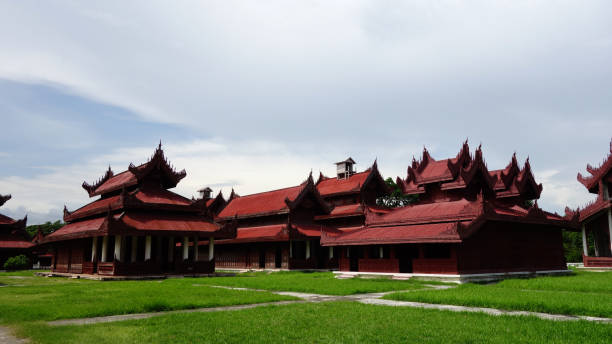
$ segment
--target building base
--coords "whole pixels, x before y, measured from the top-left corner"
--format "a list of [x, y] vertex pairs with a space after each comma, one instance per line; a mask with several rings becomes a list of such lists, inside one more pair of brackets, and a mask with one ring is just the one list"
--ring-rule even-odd
[[529, 271], [519, 272], [497, 273], [467, 274], [435, 274], [413, 273], [388, 273], [366, 272], [333, 271], [337, 278], [350, 278], [354, 277], [369, 278], [388, 278], [401, 280], [414, 279], [429, 281], [435, 281], [462, 284], [465, 283], [488, 283], [510, 278], [529, 278], [541, 276], [554, 276], [571, 275], [575, 273], [570, 270], [545, 270], [543, 271]]
[[231, 273], [216, 273], [176, 274], [163, 274], [141, 275], [110, 275], [88, 274], [69, 273], [57, 272], [36, 272], [35, 275], [43, 277], [61, 277], [77, 279], [100, 280], [100, 281], [115, 280], [149, 280], [173, 278], [194, 277], [230, 277], [236, 275]]

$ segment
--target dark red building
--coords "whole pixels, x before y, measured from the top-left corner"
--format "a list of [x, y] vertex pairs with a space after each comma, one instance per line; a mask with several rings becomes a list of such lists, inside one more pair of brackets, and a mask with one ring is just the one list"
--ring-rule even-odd
[[[96, 184], [82, 183], [90, 197], [100, 197], [94, 201], [74, 211], [64, 210], [64, 220], [67, 224], [42, 240], [42, 244], [50, 246], [53, 256], [52, 271], [56, 273], [66, 273], [112, 275], [146, 275], [211, 273], [215, 270], [214, 249], [214, 239], [229, 238], [235, 236], [235, 227], [230, 223], [222, 226], [212, 220], [204, 199], [190, 200], [168, 190], [176, 186], [186, 175], [185, 171], [176, 172], [167, 162], [160, 144], [148, 162], [138, 166], [130, 165], [128, 170], [115, 175], [110, 168]], [[203, 238], [208, 241], [207, 247], [200, 247], [199, 243]]]
[[[7, 259], [22, 254], [29, 255], [31, 249], [34, 245], [31, 241], [25, 229], [27, 221], [27, 216], [20, 220], [15, 220], [0, 213], [0, 269], [2, 269]], [[0, 207], [10, 200], [11, 196], [9, 195], [4, 196], [0, 195]]]
[[[596, 199], [588, 205], [577, 211], [566, 210], [567, 216], [575, 216], [578, 212], [581, 225], [583, 245], [583, 261], [585, 267], [612, 267], [612, 190], [609, 188], [612, 183], [612, 141], [610, 144], [610, 152], [606, 158], [599, 167], [594, 167], [588, 164], [586, 169], [590, 176], [586, 177], [579, 173], [577, 177], [578, 181], [586, 187], [589, 192], [597, 195]], [[588, 250], [590, 245], [593, 250]]]
[[321, 174], [315, 184], [311, 174], [306, 181], [298, 186], [238, 197], [233, 191], [227, 204], [217, 216], [220, 222], [237, 221], [238, 227], [236, 239], [218, 241], [217, 266], [221, 268], [256, 269], [260, 268], [297, 269], [338, 268], [337, 255], [335, 248], [323, 248], [320, 244], [321, 232], [345, 230], [364, 225], [366, 211], [383, 213], [389, 210], [376, 206], [376, 199], [388, 193], [387, 186], [378, 171], [376, 161], [372, 167], [362, 172], [356, 172], [352, 166], [356, 163], [350, 158], [337, 164], [337, 176], [330, 178]]
[[324, 268], [335, 265], [333, 256], [329, 256], [319, 245], [322, 226], [314, 221], [315, 216], [330, 213], [332, 207], [319, 195], [311, 174], [305, 182], [297, 186], [243, 196], [239, 196], [233, 192], [227, 204], [218, 215], [217, 220], [223, 223], [236, 222], [238, 227], [236, 237], [233, 239], [217, 241], [217, 268], [238, 268], [299, 269]]
[[455, 158], [435, 161], [425, 149], [420, 161], [413, 160], [405, 179], [398, 178], [397, 182], [405, 194], [419, 196], [417, 203], [382, 214], [366, 211], [365, 226], [346, 232], [324, 232], [321, 241], [321, 245], [340, 248], [339, 269], [343, 271], [459, 275], [567, 270], [564, 257], [561, 232], [563, 228], [577, 228], [577, 218], [572, 222], [561, 217], [541, 210], [532, 200], [539, 198], [543, 186], [536, 183], [528, 160], [521, 169], [514, 156], [504, 169], [489, 171], [483, 159], [480, 147], [471, 156], [467, 141]]

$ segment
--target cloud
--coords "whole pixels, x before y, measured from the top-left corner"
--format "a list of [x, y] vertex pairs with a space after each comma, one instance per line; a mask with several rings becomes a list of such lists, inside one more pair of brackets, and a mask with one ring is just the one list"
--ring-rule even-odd
[[466, 3], [417, 1], [410, 4], [395, 1], [313, 2], [274, 1], [254, 4], [233, 1], [169, 4], [165, 2], [85, 4], [78, 3], [48, 4], [22, 2], [3, 6], [0, 30], [13, 33], [0, 41], [0, 77], [58, 84], [77, 94], [128, 109], [148, 120], [192, 126], [207, 135], [220, 136], [224, 130], [236, 134], [283, 140], [298, 137], [303, 139], [314, 131], [340, 143], [366, 135], [362, 124], [378, 118], [368, 129], [395, 137], [405, 134], [407, 126], [418, 126], [431, 134], [434, 128], [470, 130], [470, 125], [493, 127], [492, 120], [504, 118], [512, 131], [499, 133], [505, 139], [509, 133], [531, 135], [552, 123], [577, 123], [576, 110], [611, 127], [608, 114], [612, 74], [606, 66], [612, 54], [609, 44], [612, 32], [606, 14], [611, 8], [607, 1], [587, 4], [561, 3]]
[[[0, 3], [0, 32], [11, 32], [0, 37], [0, 79], [15, 81], [0, 91], [0, 115], [13, 135], [1, 144], [12, 160], [1, 159], [0, 187], [12, 191], [27, 211], [46, 213], [68, 200], [73, 208], [86, 201], [79, 182], [98, 178], [109, 162], [122, 171], [130, 161], [140, 162], [152, 153], [153, 139], [163, 138], [171, 159], [190, 174], [178, 189], [188, 196], [202, 185], [235, 186], [242, 194], [294, 184], [302, 180], [310, 169], [329, 168], [333, 172], [331, 162], [352, 155], [365, 169], [376, 157], [385, 176], [404, 176], [410, 158], [426, 145], [436, 158], [453, 157], [466, 137], [474, 144], [482, 142], [490, 168], [503, 168], [515, 150], [523, 160], [528, 154], [535, 171], [559, 171], [550, 175], [543, 174], [544, 190], [541, 204], [554, 210], [589, 199], [574, 177], [589, 162], [599, 161], [607, 152], [612, 126], [612, 68], [612, 28], [609, 24], [610, 2], [544, 2], [364, 1], [258, 2], [224, 1], [167, 3], [162, 1], [83, 3], [73, 1]], [[21, 98], [8, 91], [17, 84], [29, 84], [66, 95], [61, 101], [40, 99], [41, 90], [30, 90], [33, 96]], [[31, 166], [49, 167], [40, 171]]]

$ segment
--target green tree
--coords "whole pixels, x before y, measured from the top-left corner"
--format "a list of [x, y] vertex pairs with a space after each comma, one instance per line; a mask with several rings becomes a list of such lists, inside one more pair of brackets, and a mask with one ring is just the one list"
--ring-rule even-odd
[[565, 257], [567, 262], [582, 262], [582, 237], [580, 232], [563, 231], [563, 242]]
[[390, 191], [389, 195], [384, 196], [377, 199], [377, 203], [378, 205], [392, 208], [401, 207], [414, 203], [418, 201], [418, 195], [404, 195], [399, 185], [391, 178], [387, 178], [385, 181]]
[[56, 220], [58, 221], [52, 222], [48, 221], [43, 224], [37, 225], [31, 225], [26, 227], [27, 232], [30, 237], [34, 237], [39, 229], [40, 230], [41, 230], [44, 235], [47, 235], [59, 229], [65, 225], [60, 221], [62, 220]]
[[26, 269], [30, 267], [30, 263], [28, 258], [24, 255], [19, 255], [14, 257], [8, 258], [4, 264], [4, 269], [9, 270], [17, 270]]

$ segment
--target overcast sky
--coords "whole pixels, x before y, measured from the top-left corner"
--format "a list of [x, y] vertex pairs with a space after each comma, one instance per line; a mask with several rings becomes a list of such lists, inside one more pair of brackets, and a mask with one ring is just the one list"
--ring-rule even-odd
[[334, 175], [334, 162], [352, 155], [361, 171], [377, 158], [384, 177], [405, 176], [410, 159], [427, 146], [435, 159], [453, 157], [467, 137], [474, 147], [481, 143], [490, 169], [504, 168], [515, 151], [521, 162], [529, 155], [537, 180], [545, 185], [540, 204], [546, 210], [561, 212], [568, 205], [575, 208], [592, 198], [575, 179], [588, 163], [597, 164], [607, 155], [612, 131], [612, 1], [289, 1], [106, 1], [97, 3], [77, 1], [0, 1], [0, 194], [14, 195], [0, 210], [4, 214], [20, 218], [28, 213], [30, 225], [60, 218], [64, 203], [72, 210], [89, 201], [80, 183], [96, 181], [110, 164], [116, 173], [147, 160], [161, 138], [171, 163], [189, 173], [175, 190], [189, 197], [204, 185], [228, 194], [233, 186], [241, 194], [294, 185], [305, 179], [310, 171]]

